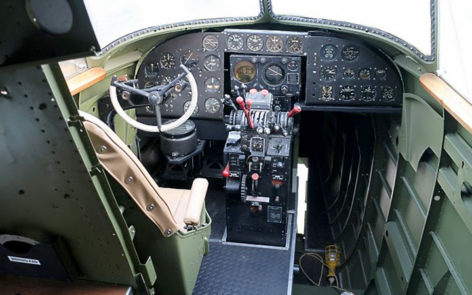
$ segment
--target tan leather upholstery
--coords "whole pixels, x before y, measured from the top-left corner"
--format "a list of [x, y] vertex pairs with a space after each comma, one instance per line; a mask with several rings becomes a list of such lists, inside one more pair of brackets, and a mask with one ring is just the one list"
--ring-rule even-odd
[[208, 185], [208, 180], [201, 178], [194, 180], [191, 190], [168, 188], [162, 188], [158, 186], [141, 163], [133, 153], [123, 142], [105, 123], [93, 116], [84, 112], [80, 112], [80, 116], [84, 118], [83, 124], [87, 130], [98, 158], [101, 164], [116, 181], [120, 183], [141, 210], [160, 230], [164, 236], [171, 236], [178, 230], [185, 232], [186, 225], [198, 225], [203, 208], [204, 201]]

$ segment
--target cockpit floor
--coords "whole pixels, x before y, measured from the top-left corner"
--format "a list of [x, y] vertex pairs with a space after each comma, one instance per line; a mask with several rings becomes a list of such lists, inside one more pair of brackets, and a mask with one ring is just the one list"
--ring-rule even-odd
[[252, 295], [268, 294], [277, 295], [286, 295], [288, 292], [290, 272], [292, 271], [291, 264], [291, 251], [288, 249], [279, 249], [225, 244], [221, 242], [213, 241], [210, 244], [210, 253], [204, 258], [194, 290], [193, 295], [211, 294], [226, 295], [241, 294]]

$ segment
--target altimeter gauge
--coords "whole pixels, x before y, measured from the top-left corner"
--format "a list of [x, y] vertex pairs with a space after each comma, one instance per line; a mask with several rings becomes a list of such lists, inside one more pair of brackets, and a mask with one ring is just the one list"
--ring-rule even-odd
[[248, 49], [252, 51], [260, 51], [263, 47], [263, 41], [261, 37], [257, 35], [252, 35], [248, 37], [246, 42], [247, 44]]
[[160, 59], [160, 66], [165, 69], [170, 69], [175, 67], [175, 58], [171, 53], [167, 52], [162, 55]]
[[227, 40], [227, 45], [230, 50], [239, 50], [243, 48], [243, 43], [244, 45], [243, 38], [238, 34], [232, 34], [231, 36], [230, 34]]

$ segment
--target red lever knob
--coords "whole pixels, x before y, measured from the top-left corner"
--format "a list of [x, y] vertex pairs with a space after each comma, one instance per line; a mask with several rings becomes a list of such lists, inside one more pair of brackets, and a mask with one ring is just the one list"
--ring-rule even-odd
[[230, 174], [229, 165], [228, 163], [225, 168], [222, 172], [223, 177], [228, 178]]
[[264, 90], [261, 90], [261, 94], [264, 96], [265, 96], [270, 92], [266, 89], [262, 89]]
[[246, 101], [247, 106], [248, 108], [248, 110], [249, 112], [252, 105], [252, 99], [248, 98]]
[[294, 116], [301, 112], [302, 110], [302, 109], [299, 105], [295, 105], [291, 111], [289, 112], [288, 116], [289, 118]]
[[258, 92], [257, 89], [253, 88], [251, 89], [250, 89], [249, 93], [252, 94], [256, 94]]
[[259, 174], [257, 173], [253, 173], [251, 176], [251, 177], [253, 181], [257, 181], [259, 178]]

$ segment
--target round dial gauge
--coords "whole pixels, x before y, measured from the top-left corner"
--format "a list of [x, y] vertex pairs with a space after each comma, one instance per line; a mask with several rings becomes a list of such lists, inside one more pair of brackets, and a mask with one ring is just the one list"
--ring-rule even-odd
[[166, 85], [172, 82], [173, 78], [169, 76], [162, 76], [158, 78], [158, 84], [161, 85]]
[[267, 50], [273, 52], [278, 52], [282, 50], [283, 45], [283, 41], [281, 37], [277, 36], [271, 36], [267, 38], [266, 44]]
[[359, 54], [359, 50], [356, 46], [352, 45], [346, 45], [342, 50], [342, 55], [343, 59], [350, 61], [351, 61], [357, 58]]
[[209, 77], [211, 78], [207, 78], [204, 83], [205, 90], [208, 92], [218, 92], [220, 89], [221, 85], [219, 80], [214, 77]]
[[145, 88], [150, 88], [156, 85], [155, 82], [151, 81], [146, 81], [143, 87], [143, 88], [147, 89]]
[[328, 60], [334, 59], [337, 53], [337, 48], [335, 45], [331, 44], [326, 44], [328, 45], [324, 45], [321, 50], [321, 56], [325, 59], [330, 59]]
[[368, 68], [364, 68], [359, 71], [359, 78], [363, 80], [370, 80], [371, 78], [371, 70]]
[[[184, 112], [186, 112], [190, 106], [191, 102], [190, 100], [189, 100], [185, 102], [183, 106], [183, 108]], [[197, 105], [194, 110], [192, 114], [192, 115], [196, 115], [198, 112], [198, 105]]]
[[298, 68], [298, 63], [295, 61], [294, 60], [290, 61], [287, 65], [287, 69], [291, 71], [296, 71]]
[[351, 79], [355, 77], [355, 73], [353, 69], [347, 68], [349, 69], [345, 69], [343, 73], [343, 77], [347, 79]]
[[204, 68], [209, 71], [215, 71], [219, 69], [220, 65], [220, 60], [218, 56], [214, 55], [210, 55], [206, 57], [204, 63]]
[[174, 67], [175, 65], [175, 58], [171, 53], [167, 52], [162, 55], [160, 59], [160, 66], [165, 69], [170, 69]]
[[208, 98], [205, 102], [205, 107], [206, 111], [213, 114], [216, 113], [220, 110], [220, 103], [218, 99], [214, 98]]
[[385, 69], [378, 69], [375, 71], [375, 75], [377, 79], [380, 79], [385, 80], [387, 74]]
[[347, 85], [346, 86], [342, 86], [340, 91], [340, 95], [343, 100], [348, 101], [355, 99], [355, 90], [353, 86]]
[[298, 53], [302, 51], [303, 47], [303, 42], [301, 38], [297, 36], [292, 36], [287, 39], [287, 50], [292, 53]]
[[207, 51], [213, 51], [217, 49], [219, 44], [218, 38], [214, 35], [206, 35], [203, 39], [202, 44], [203, 48]]
[[279, 65], [273, 64], [267, 67], [264, 72], [264, 78], [267, 83], [273, 85], [277, 85], [281, 83], [284, 80], [285, 76], [285, 72]]
[[383, 100], [388, 101], [392, 101], [395, 97], [395, 91], [392, 87], [388, 86], [385, 86], [382, 91], [381, 96]]
[[146, 65], [144, 71], [145, 69], [145, 78], [155, 78], [157, 75], [159, 71], [159, 68], [157, 64], [153, 63], [150, 63]]
[[186, 49], [188, 50], [184, 51], [180, 58], [181, 65], [182, 64], [186, 66], [186, 67], [191, 68], [195, 67], [198, 63], [199, 62], [198, 55], [196, 52], [190, 49]]
[[331, 81], [335, 79], [336, 78], [337, 68], [332, 66], [322, 67], [320, 74], [321, 74], [321, 78], [326, 81]]
[[253, 81], [256, 75], [256, 69], [255, 65], [248, 61], [240, 61], [235, 65], [234, 70], [234, 75], [237, 80], [243, 83], [247, 83]]
[[361, 87], [360, 96], [363, 101], [373, 101], [375, 97], [376, 92], [374, 87], [367, 85], [368, 86], [363, 86]]
[[263, 41], [261, 37], [257, 35], [252, 35], [248, 37], [246, 42], [247, 44], [248, 49], [252, 51], [260, 51], [263, 47]]
[[227, 40], [227, 45], [230, 50], [239, 50], [243, 48], [243, 39], [241, 36], [241, 35], [236, 34], [232, 34], [231, 36], [230, 34]]

